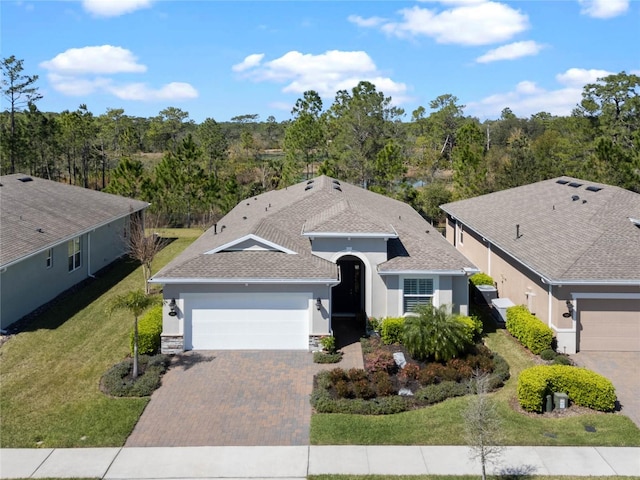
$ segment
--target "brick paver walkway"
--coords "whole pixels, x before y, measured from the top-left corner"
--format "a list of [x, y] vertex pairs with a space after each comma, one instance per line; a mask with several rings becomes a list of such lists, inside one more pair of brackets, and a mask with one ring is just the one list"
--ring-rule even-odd
[[314, 365], [312, 353], [299, 351], [233, 351], [187, 352], [174, 358], [174, 363], [163, 379], [161, 388], [156, 391], [126, 443], [126, 447], [168, 446], [251, 446], [308, 445], [311, 410], [309, 399], [312, 388], [313, 375], [322, 368], [362, 368], [362, 356], [359, 342], [343, 347], [344, 359], [337, 365]]

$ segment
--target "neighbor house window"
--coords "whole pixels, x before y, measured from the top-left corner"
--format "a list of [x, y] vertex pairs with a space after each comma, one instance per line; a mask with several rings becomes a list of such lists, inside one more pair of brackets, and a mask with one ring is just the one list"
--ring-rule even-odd
[[48, 269], [52, 267], [53, 257], [53, 250], [54, 249], [50, 248], [46, 251], [46, 268]]
[[432, 304], [434, 288], [433, 279], [420, 278], [418, 279], [409, 279], [404, 279], [403, 298], [403, 313], [408, 313], [414, 311], [415, 307], [419, 305], [428, 305]]
[[459, 244], [462, 245], [463, 245], [464, 241], [464, 230], [462, 224], [458, 224], [459, 232]]
[[70, 272], [75, 270], [80, 267], [81, 257], [81, 248], [80, 237], [76, 237], [68, 242], [68, 269]]

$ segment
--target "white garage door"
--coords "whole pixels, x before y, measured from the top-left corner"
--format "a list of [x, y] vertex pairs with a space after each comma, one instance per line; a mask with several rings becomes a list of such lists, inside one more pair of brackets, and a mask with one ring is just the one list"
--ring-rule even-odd
[[632, 299], [578, 299], [579, 323], [579, 350], [584, 351], [640, 351], [640, 300]]
[[185, 305], [190, 313], [190, 332], [188, 317], [185, 324], [186, 344], [194, 350], [238, 350], [242, 349], [281, 350], [307, 350], [309, 326], [311, 294], [258, 293], [242, 294], [222, 294], [200, 295], [185, 298]]

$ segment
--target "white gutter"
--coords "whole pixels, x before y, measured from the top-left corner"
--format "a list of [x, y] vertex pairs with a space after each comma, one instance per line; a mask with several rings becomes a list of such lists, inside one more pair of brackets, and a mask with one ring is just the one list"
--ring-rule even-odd
[[398, 238], [398, 234], [384, 233], [359, 233], [351, 232], [353, 233], [343, 232], [306, 232], [301, 235], [312, 238], [369, 238], [380, 238], [385, 239], [394, 238]]
[[49, 249], [67, 242], [77, 237], [81, 236], [115, 221], [127, 217], [132, 214], [150, 207], [150, 203], [146, 206], [136, 210], [132, 210], [121, 216], [115, 217], [77, 232], [71, 235], [60, 239], [28, 254], [2, 265], [0, 265], [0, 268], [5, 268], [42, 253]]
[[316, 279], [292, 279], [274, 278], [272, 279], [266, 278], [181, 278], [159, 277], [149, 279], [148, 283], [167, 284], [324, 284], [333, 286], [341, 283], [334, 278]]
[[412, 270], [378, 271], [378, 274], [382, 276], [387, 275], [440, 275], [463, 276], [468, 275], [480, 272], [479, 269], [468, 268], [466, 267], [461, 270]]

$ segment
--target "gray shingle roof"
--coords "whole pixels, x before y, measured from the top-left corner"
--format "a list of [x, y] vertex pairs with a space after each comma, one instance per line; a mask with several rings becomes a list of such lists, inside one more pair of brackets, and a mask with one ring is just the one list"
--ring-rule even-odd
[[[0, 176], [0, 266], [4, 266], [39, 252], [105, 224], [127, 215], [132, 211], [138, 211], [147, 207], [148, 203], [101, 192], [21, 174]], [[30, 178], [30, 181], [22, 182], [19, 178]]]
[[[640, 230], [629, 218], [640, 219], [640, 195], [620, 188], [568, 177], [560, 177], [461, 201], [445, 204], [440, 208], [539, 274], [555, 283], [582, 282], [640, 283]], [[602, 188], [598, 192], [587, 190], [588, 186]], [[519, 225], [520, 237], [516, 239], [516, 225]], [[571, 187], [570, 182], [581, 186]]]
[[[341, 190], [335, 190], [332, 178], [320, 175], [311, 184], [305, 181], [287, 188], [268, 192], [242, 201], [217, 223], [217, 234], [212, 227], [199, 238], [180, 255], [155, 275], [155, 279], [222, 278], [338, 279], [337, 265], [312, 254], [310, 236], [323, 233], [354, 234], [395, 237], [397, 231], [398, 239], [390, 238], [388, 249], [390, 259], [377, 267], [380, 272], [391, 273], [395, 271], [461, 271], [465, 268], [474, 268], [471, 262], [458, 252], [414, 210], [404, 203], [340, 181]], [[222, 252], [205, 255], [205, 253], [244, 237], [250, 233], [295, 252], [295, 255], [275, 252]]]

